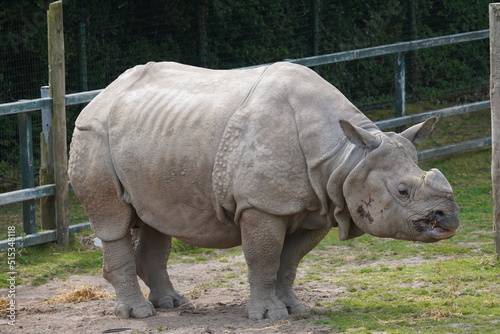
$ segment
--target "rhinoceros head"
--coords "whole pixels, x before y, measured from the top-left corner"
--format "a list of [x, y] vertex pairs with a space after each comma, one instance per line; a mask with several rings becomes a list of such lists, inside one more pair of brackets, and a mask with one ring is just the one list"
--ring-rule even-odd
[[424, 122], [416, 125], [399, 134], [382, 132], [374, 134], [341, 120], [341, 126], [349, 141], [369, 151], [365, 158], [348, 174], [343, 186], [343, 193], [352, 220], [362, 231], [375, 236], [426, 242], [433, 242], [452, 237], [459, 224], [458, 207], [454, 199], [452, 189], [448, 181], [439, 170], [435, 169], [425, 172], [417, 166], [417, 151], [412, 143], [424, 139], [432, 130], [437, 118], [431, 118]]

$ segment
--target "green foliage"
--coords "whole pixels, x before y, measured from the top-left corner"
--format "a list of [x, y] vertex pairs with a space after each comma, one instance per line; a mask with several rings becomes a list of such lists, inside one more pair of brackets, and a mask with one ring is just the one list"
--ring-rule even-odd
[[[323, 54], [387, 44], [405, 40], [424, 38], [488, 28], [486, 0], [471, 1], [389, 0], [365, 1], [273, 1], [261, 0], [241, 1], [237, 0], [161, 1], [149, 1], [146, 7], [141, 1], [113, 2], [68, 0], [64, 2], [67, 90], [73, 92], [81, 90], [80, 64], [81, 26], [86, 26], [85, 40], [89, 90], [103, 88], [126, 69], [139, 63], [168, 60], [214, 68], [233, 68], [313, 55], [314, 49], [311, 40], [318, 40], [318, 52]], [[0, 36], [0, 73], [0, 102], [37, 96], [40, 85], [47, 83], [46, 66], [46, 31], [45, 12], [49, 1], [20, 1], [8, 0], [0, 13], [0, 25], [7, 28], [8, 33]], [[467, 43], [452, 47], [439, 47], [436, 51], [418, 52], [409, 62], [411, 86], [428, 87], [436, 82], [441, 82], [441, 89], [450, 89], [449, 85], [474, 80], [478, 73], [487, 69], [487, 42], [480, 47]], [[332, 72], [325, 67], [325, 76], [356, 101], [367, 96], [373, 99], [392, 95], [393, 60], [391, 56], [343, 64]], [[313, 39], [314, 3], [318, 10], [318, 35]], [[31, 65], [22, 64], [16, 54], [27, 60]], [[31, 87], [28, 94], [25, 87]], [[35, 65], [37, 75], [33, 75]]]
[[[315, 53], [324, 54], [393, 43], [405, 40], [425, 38], [488, 28], [486, 0], [469, 1], [391, 0], [363, 1], [285, 1], [250, 0], [149, 1], [146, 7], [141, 1], [111, 2], [66, 0], [64, 4], [64, 21], [66, 64], [66, 87], [68, 92], [74, 92], [104, 88], [127, 68], [150, 61], [173, 61], [212, 68], [235, 68], [309, 56]], [[0, 103], [39, 97], [39, 86], [48, 84], [46, 32], [46, 12], [49, 1], [44, 0], [30, 1], [7, 0], [0, 12], [0, 26], [8, 32], [0, 35]], [[422, 50], [407, 55], [407, 100], [419, 100], [433, 98], [457, 92], [484, 90], [488, 85], [488, 41], [473, 42]], [[394, 93], [394, 56], [385, 56], [322, 66], [316, 69], [322, 76], [340, 89], [345, 95], [364, 110], [392, 104]], [[0, 159], [16, 168], [18, 157], [17, 117], [1, 116], [0, 121]], [[71, 139], [72, 127], [81, 107], [68, 108], [68, 139]], [[315, 12], [317, 12], [318, 35], [313, 36]], [[81, 68], [85, 63], [88, 75], [83, 78]], [[39, 131], [38, 123], [34, 123], [36, 135]], [[86, 52], [81, 51], [84, 41]], [[40, 149], [35, 145], [35, 153]]]
[[[37, 96], [41, 85], [46, 84], [46, 80], [41, 81], [40, 78], [46, 78], [47, 66], [46, 18], [44, 1], [10, 1], [4, 2], [0, 14], [0, 27], [2, 27], [2, 34], [0, 34], [0, 101], [10, 101], [29, 97]], [[19, 96], [20, 92], [25, 92], [26, 96]]]

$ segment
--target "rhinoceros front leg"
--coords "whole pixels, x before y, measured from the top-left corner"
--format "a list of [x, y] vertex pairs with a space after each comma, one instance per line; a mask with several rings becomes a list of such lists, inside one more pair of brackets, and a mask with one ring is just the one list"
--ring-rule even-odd
[[155, 315], [155, 311], [153, 306], [149, 301], [145, 299], [141, 292], [136, 273], [136, 268], [134, 260], [134, 254], [130, 232], [122, 238], [114, 241], [103, 241], [103, 258], [104, 262], [103, 269], [103, 276], [114, 286], [116, 294], [115, 315], [124, 318], [134, 317], [137, 318], [143, 318]]
[[295, 294], [293, 290], [293, 284], [295, 279], [298, 266], [303, 257], [308, 253], [325, 237], [329, 230], [329, 228], [314, 230], [299, 230], [286, 236], [280, 260], [280, 265], [276, 285], [276, 292], [278, 297], [286, 306], [290, 314], [305, 313], [306, 309], [300, 300]]
[[276, 293], [276, 285], [278, 269], [280, 264], [280, 258], [286, 231], [286, 223], [284, 218], [267, 214], [254, 209], [248, 209], [243, 212], [240, 221], [243, 250], [249, 271], [248, 277], [250, 286], [250, 297], [246, 309], [247, 317], [253, 320], [257, 320], [265, 318], [274, 319], [280, 319], [288, 316], [288, 312], [286, 306], [278, 297]]
[[149, 301], [156, 307], [171, 309], [189, 303], [188, 299], [174, 289], [169, 277], [167, 270], [167, 262], [169, 257], [171, 246], [171, 236], [166, 235], [147, 225], [143, 224], [137, 228], [132, 228], [135, 250], [135, 261], [137, 269], [137, 273], [150, 289]]

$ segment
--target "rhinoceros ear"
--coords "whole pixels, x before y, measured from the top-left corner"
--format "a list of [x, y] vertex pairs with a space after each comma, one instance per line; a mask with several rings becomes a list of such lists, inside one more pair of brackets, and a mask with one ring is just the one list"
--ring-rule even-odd
[[424, 139], [432, 132], [435, 125], [439, 119], [437, 116], [434, 116], [421, 123], [415, 125], [407, 129], [399, 134], [401, 135], [409, 140], [414, 143], [416, 143]]
[[349, 121], [341, 120], [339, 122], [342, 129], [349, 141], [357, 146], [365, 148], [372, 150], [378, 147], [381, 143], [381, 139], [375, 136], [369, 132], [348, 122]]

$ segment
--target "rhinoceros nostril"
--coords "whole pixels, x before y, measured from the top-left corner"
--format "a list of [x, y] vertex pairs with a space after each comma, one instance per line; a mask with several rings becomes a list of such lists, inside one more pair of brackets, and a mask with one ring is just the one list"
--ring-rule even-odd
[[442, 220], [444, 216], [444, 213], [441, 211], [435, 211], [433, 215], [434, 219], [438, 222]]

